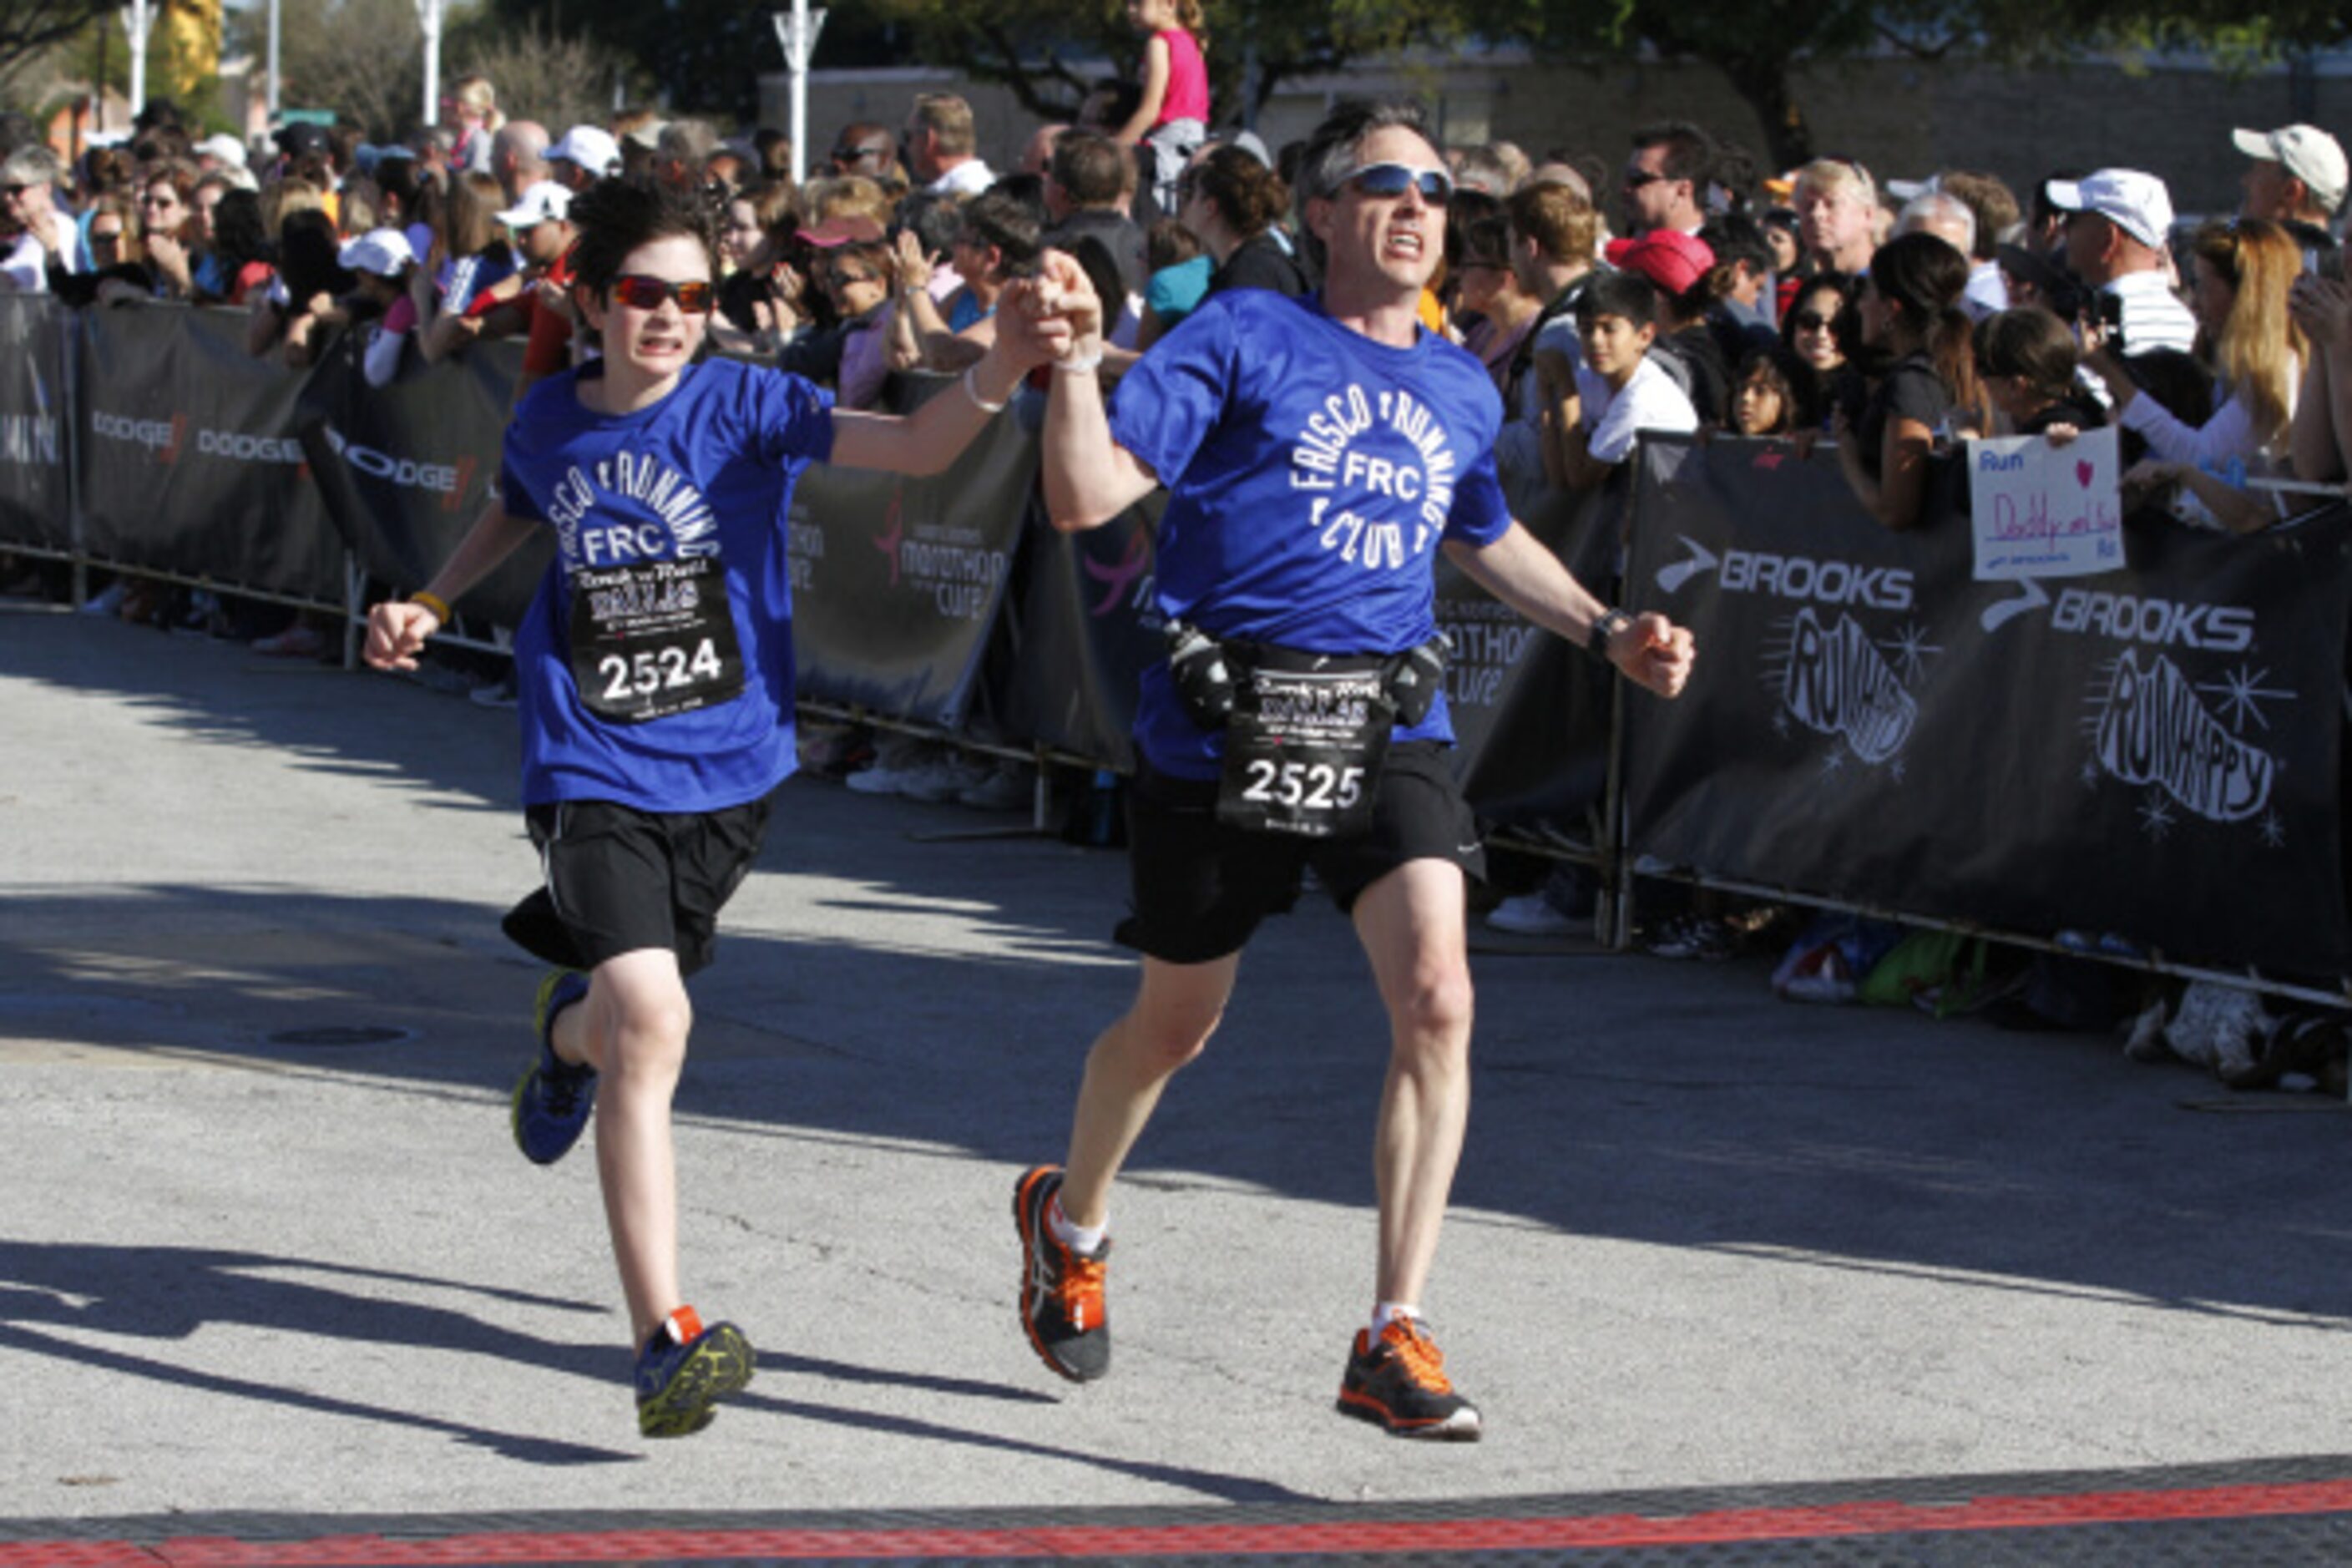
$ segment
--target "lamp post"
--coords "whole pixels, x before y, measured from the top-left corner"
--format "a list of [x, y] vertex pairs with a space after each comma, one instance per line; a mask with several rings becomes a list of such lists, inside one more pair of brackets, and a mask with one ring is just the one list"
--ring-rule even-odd
[[146, 55], [149, 39], [157, 9], [151, 0], [129, 0], [121, 13], [130, 49], [129, 109], [134, 122], [144, 108]]
[[276, 127], [280, 108], [280, 45], [281, 30], [280, 0], [268, 0], [268, 11], [267, 76], [267, 115], [271, 127]]
[[823, 6], [812, 11], [804, 0], [793, 0], [792, 11], [773, 13], [772, 17], [790, 70], [790, 127], [793, 178], [796, 185], [804, 179], [806, 158], [806, 80], [810, 61], [827, 13]]
[[443, 29], [443, 0], [415, 0], [423, 35], [423, 56], [424, 74], [422, 125], [428, 129], [438, 123], [440, 101], [439, 75], [439, 51]]

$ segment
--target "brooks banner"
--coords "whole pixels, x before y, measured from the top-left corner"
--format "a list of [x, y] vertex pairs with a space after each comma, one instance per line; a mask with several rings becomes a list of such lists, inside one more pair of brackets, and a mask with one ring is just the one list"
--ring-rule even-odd
[[1638, 479], [1626, 597], [1693, 627], [1701, 656], [1681, 702], [1628, 698], [1626, 837], [1633, 849], [1685, 868], [1881, 909], [2048, 936], [2064, 928], [2116, 935], [2171, 960], [2305, 976], [2342, 973], [2348, 952], [2338, 824], [2339, 741], [2352, 517], [2340, 503], [2252, 538], [2193, 532], [2159, 521], [2127, 526], [2122, 569], [2056, 583], [1975, 581], [1966, 504], [1945, 471], [1923, 528], [1890, 534], [1861, 510], [1828, 454], [1802, 462], [1781, 443], [1648, 441]]

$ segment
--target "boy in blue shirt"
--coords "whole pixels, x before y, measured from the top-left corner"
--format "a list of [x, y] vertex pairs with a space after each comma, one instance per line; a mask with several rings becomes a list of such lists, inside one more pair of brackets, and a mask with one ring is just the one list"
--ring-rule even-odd
[[1138, 998], [1090, 1052], [1065, 1167], [1036, 1166], [1017, 1181], [1013, 1206], [1025, 1258], [1021, 1316], [1033, 1350], [1059, 1375], [1087, 1381], [1108, 1371], [1104, 1289], [1109, 1189], [1170, 1077], [1204, 1047], [1232, 994], [1241, 951], [1261, 918], [1287, 910], [1309, 865], [1354, 922], [1391, 1019], [1391, 1041], [1375, 1149], [1381, 1236], [1371, 1316], [1349, 1348], [1338, 1407], [1402, 1436], [1475, 1439], [1480, 1415], [1448, 1379], [1419, 1310], [1466, 1122], [1471, 998], [1465, 930], [1465, 875], [1482, 872], [1478, 833], [1441, 753], [1451, 740], [1434, 656], [1433, 562], [1439, 546], [1497, 597], [1663, 696], [1679, 692], [1691, 667], [1691, 637], [1663, 616], [1608, 609], [1507, 513], [1493, 464], [1500, 397], [1477, 361], [1419, 325], [1419, 300], [1441, 257], [1450, 177], [1411, 104], [1343, 106], [1309, 140], [1297, 193], [1307, 245], [1326, 256], [1322, 293], [1301, 300], [1246, 289], [1213, 297], [1126, 373], [1108, 416], [1096, 384], [1103, 310], [1070, 258], [1050, 252], [1045, 280], [1076, 338], [1055, 367], [1044, 437], [1045, 493], [1057, 528], [1098, 527], [1163, 483], [1171, 492], [1155, 543], [1158, 605], [1179, 628], [1178, 658], [1144, 674], [1129, 831], [1135, 913], [1118, 934], [1143, 955]]
[[835, 408], [831, 394], [800, 377], [727, 361], [695, 363], [713, 302], [716, 246], [711, 218], [695, 194], [614, 178], [575, 201], [574, 296], [604, 356], [538, 384], [520, 403], [507, 435], [499, 496], [424, 591], [371, 610], [366, 657], [378, 668], [407, 668], [457, 600], [537, 528], [552, 527], [559, 551], [515, 638], [526, 814], [546, 882], [506, 917], [507, 933], [556, 968], [539, 987], [537, 1056], [514, 1094], [513, 1132], [528, 1158], [550, 1164], [568, 1152], [593, 1113], [607, 1221], [631, 1320], [640, 1430], [647, 1436], [684, 1436], [709, 1425], [715, 1402], [750, 1381], [754, 1353], [734, 1324], [704, 1324], [679, 1288], [671, 1100], [685, 1058], [691, 1013], [684, 979], [710, 962], [717, 914], [759, 854], [772, 791], [793, 770], [792, 615], [784, 522], [795, 477], [815, 461], [926, 475], [947, 468], [1031, 368], [1067, 341], [1066, 326], [1045, 321], [990, 351], [952, 391], [905, 418]]

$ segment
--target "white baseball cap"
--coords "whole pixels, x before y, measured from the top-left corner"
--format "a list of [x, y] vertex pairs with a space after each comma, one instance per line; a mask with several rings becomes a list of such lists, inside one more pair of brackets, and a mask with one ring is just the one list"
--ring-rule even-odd
[[523, 230], [549, 221], [566, 221], [572, 194], [567, 187], [551, 181], [540, 181], [525, 188], [515, 206], [498, 215], [498, 221], [512, 229]]
[[621, 160], [620, 147], [609, 132], [597, 126], [583, 124], [572, 126], [545, 155], [547, 159], [569, 162], [597, 176], [607, 174]]
[[2092, 212], [2107, 219], [2143, 244], [2160, 250], [2167, 246], [2175, 214], [2165, 182], [2152, 174], [2127, 169], [2103, 169], [2078, 181], [2049, 180], [2046, 188], [2051, 204], [2059, 210]]
[[243, 169], [247, 166], [247, 155], [243, 142], [232, 134], [222, 132], [207, 138], [194, 144], [192, 151], [200, 155], [212, 157], [226, 167]]
[[2232, 132], [2232, 142], [2248, 158], [2276, 163], [2305, 184], [2315, 203], [2331, 213], [2342, 205], [2347, 184], [2347, 158], [2335, 136], [2308, 124], [2297, 124], [2265, 132], [2239, 129]]
[[376, 228], [344, 243], [338, 252], [339, 264], [347, 268], [387, 278], [395, 277], [416, 259], [405, 234], [397, 228]]

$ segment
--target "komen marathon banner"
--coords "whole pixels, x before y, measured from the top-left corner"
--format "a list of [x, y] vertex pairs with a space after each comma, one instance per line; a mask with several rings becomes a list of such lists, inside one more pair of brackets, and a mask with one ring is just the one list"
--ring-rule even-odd
[[43, 295], [0, 294], [0, 541], [65, 552], [72, 547], [68, 426], [72, 412], [67, 390], [67, 312]]
[[1828, 453], [1802, 462], [1781, 442], [1645, 442], [1634, 505], [1625, 598], [1693, 627], [1701, 653], [1682, 700], [1628, 702], [1626, 841], [1678, 867], [1869, 907], [2046, 936], [2064, 928], [2115, 934], [2173, 960], [2300, 976], [2345, 973], [2347, 957], [2338, 756], [2352, 516], [2340, 502], [2252, 537], [2198, 532], [2153, 518], [2129, 523], [2116, 570], [2055, 580], [1976, 581], [1957, 463], [1944, 465], [1923, 527], [1893, 534], [1861, 511]]
[[819, 464], [800, 475], [790, 509], [788, 544], [799, 690], [804, 699], [864, 707], [953, 731], [965, 721], [990, 635], [1004, 606], [1014, 555], [1022, 545], [1037, 463], [1037, 443], [1009, 418], [991, 422], [944, 474], [925, 479]]

